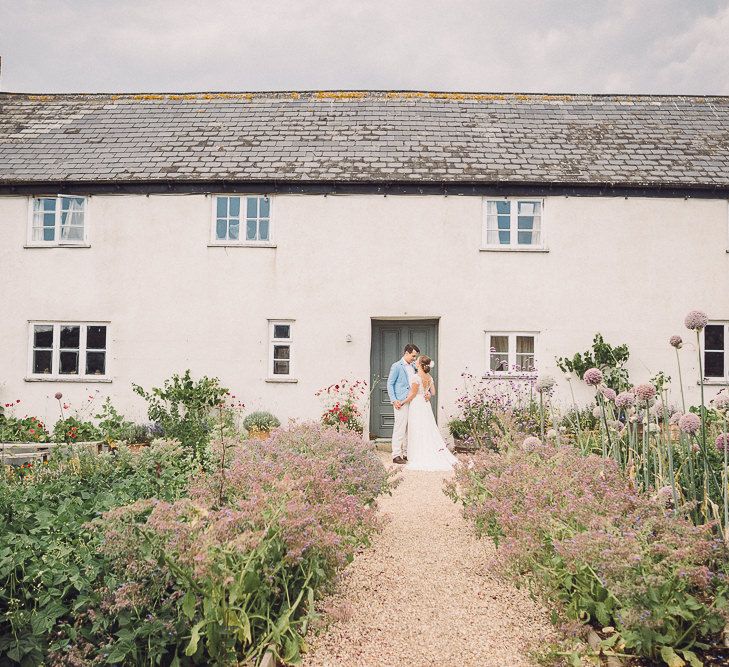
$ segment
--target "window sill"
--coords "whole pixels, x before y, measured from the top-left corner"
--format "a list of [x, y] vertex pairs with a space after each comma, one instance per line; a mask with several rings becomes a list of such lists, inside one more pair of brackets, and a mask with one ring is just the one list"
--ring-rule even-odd
[[521, 253], [519, 252], [534, 253], [548, 253], [549, 249], [545, 247], [514, 247], [510, 246], [498, 247], [495, 246], [491, 247], [483, 247], [479, 248], [479, 252], [514, 252]]
[[[711, 379], [704, 379], [703, 384], [706, 386], [729, 386], [729, 379], [719, 378], [713, 378]], [[695, 383], [700, 387], [700, 382], [698, 381]]]
[[112, 383], [112, 378], [105, 376], [94, 376], [78, 377], [45, 375], [43, 376], [26, 376], [23, 381], [30, 382], [57, 382], [84, 383]]
[[278, 244], [266, 242], [225, 242], [217, 243], [213, 242], [206, 245], [209, 247], [242, 248], [276, 248]]
[[92, 244], [84, 243], [48, 244], [32, 243], [27, 243], [22, 246], [26, 249], [36, 249], [38, 248], [49, 249], [82, 248], [90, 248]]
[[273, 377], [269, 377], [265, 379], [265, 383], [290, 383], [288, 384], [298, 383], [298, 379], [294, 378], [281, 377], [279, 378]]

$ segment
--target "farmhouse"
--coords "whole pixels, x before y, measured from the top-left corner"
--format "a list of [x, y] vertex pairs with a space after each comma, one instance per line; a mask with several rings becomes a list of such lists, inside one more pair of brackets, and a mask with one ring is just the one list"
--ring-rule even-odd
[[[409, 340], [436, 360], [438, 421], [444, 426], [463, 383], [462, 373], [523, 381], [542, 371], [559, 378], [558, 397], [570, 403], [570, 391], [554, 359], [586, 349], [598, 331], [610, 342], [629, 344], [631, 378], [640, 383], [662, 370], [676, 377], [676, 358], [668, 337], [682, 334], [684, 375], [696, 383], [698, 363], [693, 334], [682, 327], [685, 312], [701, 308], [711, 320], [702, 337], [704, 373], [713, 393], [729, 382], [729, 97], [498, 94], [358, 91], [171, 94], [0, 94], [0, 271], [4, 307], [0, 320], [0, 403], [22, 398], [28, 412], [53, 421], [57, 416], [56, 391], [77, 407], [91, 395], [110, 396], [128, 418], [144, 419], [144, 405], [130, 385], [157, 386], [176, 371], [217, 376], [252, 409], [268, 409], [281, 418], [316, 418], [321, 410], [315, 391], [344, 377], [374, 381], [369, 434], [386, 438], [393, 419], [381, 379]], [[691, 383], [687, 400], [698, 401], [698, 388]], [[590, 395], [573, 381], [578, 400]]]

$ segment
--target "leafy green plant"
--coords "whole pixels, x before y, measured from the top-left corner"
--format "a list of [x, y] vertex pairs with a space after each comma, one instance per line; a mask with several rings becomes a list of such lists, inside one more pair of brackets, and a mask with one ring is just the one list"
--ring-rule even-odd
[[255, 431], [267, 433], [281, 425], [280, 420], [268, 411], [254, 411], [245, 417], [243, 421], [243, 427], [248, 431]]
[[50, 438], [44, 423], [35, 417], [30, 417], [18, 418], [8, 415], [4, 415], [0, 417], [0, 442], [48, 442]]
[[54, 426], [52, 437], [54, 442], [63, 442], [67, 443], [96, 441], [101, 439], [102, 435], [101, 431], [90, 421], [82, 421], [75, 417], [66, 417], [68, 418], [58, 420]]
[[112, 404], [109, 396], [104, 401], [100, 412], [94, 416], [98, 421], [98, 428], [106, 442], [111, 442], [123, 440], [130, 432], [134, 426], [133, 422], [125, 420], [123, 415], [120, 414]]
[[458, 440], [462, 440], [468, 437], [469, 433], [469, 426], [466, 420], [459, 418], [453, 418], [447, 424], [449, 431], [453, 438]]
[[564, 357], [556, 359], [557, 366], [565, 373], [572, 372], [581, 380], [586, 371], [591, 368], [597, 368], [602, 371], [605, 384], [617, 392], [627, 389], [630, 385], [628, 370], [624, 367], [630, 356], [628, 346], [624, 344], [613, 346], [605, 341], [601, 334], [597, 333], [594, 338], [592, 348], [582, 353], [576, 353], [572, 358]]
[[205, 376], [196, 381], [192, 379], [189, 368], [183, 375], [176, 374], [166, 381], [162, 388], [154, 388], [148, 392], [138, 385], [133, 384], [133, 390], [147, 401], [149, 419], [159, 424], [167, 437], [177, 439], [186, 447], [190, 449], [197, 460], [206, 461], [208, 457], [208, 447], [215, 418], [214, 410], [222, 401], [228, 390], [220, 385], [218, 378], [209, 378]]

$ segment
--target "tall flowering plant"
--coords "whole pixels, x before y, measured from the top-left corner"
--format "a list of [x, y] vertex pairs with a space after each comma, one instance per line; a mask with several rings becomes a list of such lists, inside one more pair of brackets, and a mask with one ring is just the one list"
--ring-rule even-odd
[[321, 418], [322, 425], [336, 428], [337, 431], [344, 430], [350, 430], [361, 434], [364, 430], [363, 421], [363, 409], [362, 405], [367, 395], [367, 382], [363, 380], [350, 381], [343, 379], [338, 382], [318, 390], [315, 395], [324, 401], [324, 411]]

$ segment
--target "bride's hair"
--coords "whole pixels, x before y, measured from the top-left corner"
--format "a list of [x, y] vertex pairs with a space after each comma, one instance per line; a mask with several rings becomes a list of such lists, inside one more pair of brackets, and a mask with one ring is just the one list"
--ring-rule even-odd
[[426, 374], [430, 372], [431, 368], [431, 364], [432, 362], [431, 358], [426, 355], [422, 355], [418, 361], [423, 370]]

